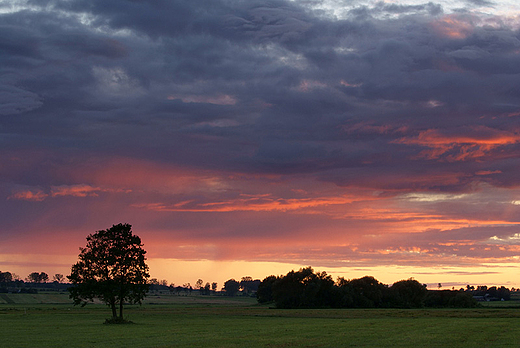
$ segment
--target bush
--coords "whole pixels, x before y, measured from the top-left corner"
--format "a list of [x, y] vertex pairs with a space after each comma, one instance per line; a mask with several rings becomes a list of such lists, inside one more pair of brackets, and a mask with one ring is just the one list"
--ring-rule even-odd
[[450, 307], [463, 308], [472, 308], [477, 306], [478, 304], [471, 294], [463, 293], [464, 292], [460, 292], [450, 299], [449, 304]]
[[450, 290], [442, 290], [440, 291], [428, 291], [425, 301], [425, 306], [430, 307], [446, 307], [465, 308], [469, 308], [476, 307], [478, 304], [471, 294], [463, 292]]

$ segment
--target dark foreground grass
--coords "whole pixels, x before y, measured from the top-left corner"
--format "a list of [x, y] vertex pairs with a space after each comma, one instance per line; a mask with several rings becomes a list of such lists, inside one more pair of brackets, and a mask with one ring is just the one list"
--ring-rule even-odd
[[134, 306], [128, 307], [127, 318], [134, 324], [120, 325], [109, 325], [103, 324], [109, 313], [109, 309], [101, 305], [91, 305], [84, 308], [73, 307], [68, 304], [0, 304], [0, 328], [1, 346], [10, 347], [239, 347], [448, 347], [520, 347], [520, 311], [516, 309], [486, 308], [463, 310], [446, 309], [434, 310], [281, 310], [258, 306], [249, 299], [229, 300], [225, 299], [157, 297], [141, 307]]

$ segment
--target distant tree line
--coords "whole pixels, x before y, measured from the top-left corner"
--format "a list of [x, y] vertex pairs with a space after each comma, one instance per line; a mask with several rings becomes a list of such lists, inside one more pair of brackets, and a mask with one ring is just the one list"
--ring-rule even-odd
[[[25, 278], [25, 282], [30, 283], [45, 283], [49, 282], [49, 275], [44, 272], [32, 272]], [[9, 272], [4, 272], [0, 271], [0, 284], [4, 284], [14, 282], [24, 282], [17, 274]], [[65, 279], [64, 275], [60, 274], [55, 274], [52, 279], [52, 282], [62, 283]]]
[[152, 291], [161, 291], [168, 290], [173, 294], [186, 296], [191, 295], [193, 291], [200, 295], [215, 295], [217, 294], [227, 296], [235, 296], [239, 295], [246, 296], [255, 296], [256, 292], [261, 281], [258, 279], [254, 280], [251, 276], [245, 276], [239, 281], [232, 279], [227, 280], [220, 291], [218, 289], [218, 285], [215, 281], [210, 284], [209, 282], [204, 283], [203, 279], [198, 279], [194, 287], [190, 283], [186, 283], [181, 286], [175, 286], [173, 283], [166, 287], [166, 286], [159, 284], [154, 284], [152, 278], [152, 285], [150, 289]]
[[[161, 293], [168, 292], [172, 295], [188, 296], [194, 293], [198, 295], [214, 295], [235, 296], [239, 295], [244, 296], [255, 296], [256, 292], [261, 281], [248, 276], [244, 276], [239, 282], [234, 279], [230, 279], [224, 283], [223, 287], [219, 290], [217, 282], [205, 282], [201, 279], [197, 280], [194, 286], [189, 283], [185, 283], [181, 285], [169, 284], [167, 280], [163, 279], [152, 278], [148, 280], [150, 293]], [[63, 291], [68, 289], [72, 285], [66, 281], [66, 277], [61, 274], [56, 274], [50, 279], [49, 275], [44, 272], [32, 272], [23, 280], [17, 275], [13, 273], [0, 271], [0, 292], [29, 292], [34, 293], [40, 290], [56, 290]]]
[[23, 280], [17, 274], [6, 271], [6, 272], [0, 271], [0, 292], [4, 293], [9, 292], [36, 293], [40, 290], [66, 291], [70, 284], [63, 283], [65, 278], [62, 274], [55, 274], [51, 280], [49, 280], [49, 276], [44, 272], [32, 272]]
[[348, 280], [341, 277], [335, 282], [326, 272], [315, 272], [310, 266], [296, 271], [292, 271], [283, 276], [268, 276], [259, 285], [257, 293], [258, 303], [274, 303], [277, 308], [410, 308], [433, 307], [475, 307], [477, 303], [472, 294], [464, 291], [442, 290], [428, 291], [426, 286], [411, 278], [399, 281], [390, 286], [381, 283], [373, 277], [367, 276], [357, 279]]
[[509, 289], [503, 286], [499, 287], [494, 286], [490, 287], [484, 286], [477, 286], [476, 288], [473, 286], [467, 285], [465, 291], [471, 293], [474, 297], [484, 301], [495, 301], [502, 300], [507, 301], [511, 299], [511, 291], [515, 291], [515, 288]]
[[[205, 282], [201, 279], [196, 280], [194, 287], [189, 282], [182, 285], [168, 284], [167, 280], [149, 279], [150, 293], [167, 292], [172, 295], [189, 296], [194, 294], [206, 296], [213, 295], [236, 296], [256, 296], [260, 303], [273, 303], [280, 308], [312, 308], [320, 307], [343, 308], [389, 308], [393, 307], [404, 308], [433, 307], [466, 307], [475, 305], [475, 301], [507, 301], [511, 299], [511, 293], [520, 289], [492, 286], [467, 286], [458, 290], [429, 290], [422, 284], [413, 279], [402, 280], [389, 286], [383, 284], [369, 276], [357, 279], [347, 280], [340, 277], [335, 281], [325, 272], [315, 272], [310, 266], [296, 271], [292, 271], [284, 276], [268, 276], [263, 281], [246, 276], [238, 280], [228, 279], [219, 290], [216, 282]], [[40, 290], [50, 290], [65, 291], [70, 286], [62, 274], [56, 274], [51, 278], [44, 272], [32, 272], [24, 279], [13, 273], [0, 271], [0, 292], [27, 292], [34, 293]]]

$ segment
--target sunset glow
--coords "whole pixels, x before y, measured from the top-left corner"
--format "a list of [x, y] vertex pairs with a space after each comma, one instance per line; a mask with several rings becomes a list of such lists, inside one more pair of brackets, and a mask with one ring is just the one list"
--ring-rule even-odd
[[510, 1], [397, 1], [315, 2], [282, 0], [277, 2], [211, 1], [211, 6], [185, 1], [120, 1], [116, 7], [103, 0], [37, 1], [17, 0], [8, 4], [0, 1], [2, 64], [0, 88], [0, 271], [12, 271], [24, 279], [31, 271], [68, 274], [87, 235], [121, 222], [131, 224], [144, 243], [152, 276], [179, 285], [198, 281], [217, 282], [249, 276], [260, 279], [309, 265], [337, 277], [353, 278], [370, 275], [387, 284], [412, 277], [431, 286], [465, 287], [468, 283], [520, 287], [520, 100], [518, 76], [520, 63], [520, 6]]

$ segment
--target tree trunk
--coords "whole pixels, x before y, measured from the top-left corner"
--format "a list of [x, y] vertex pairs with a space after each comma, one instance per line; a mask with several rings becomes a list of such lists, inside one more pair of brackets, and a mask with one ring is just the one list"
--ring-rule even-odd
[[115, 299], [114, 299], [110, 301], [110, 305], [112, 310], [112, 315], [115, 320], [117, 317], [117, 313]]
[[120, 318], [122, 321], [123, 317], [123, 302], [124, 304], [123, 298], [121, 298], [120, 303], [119, 310], [120, 314]]

